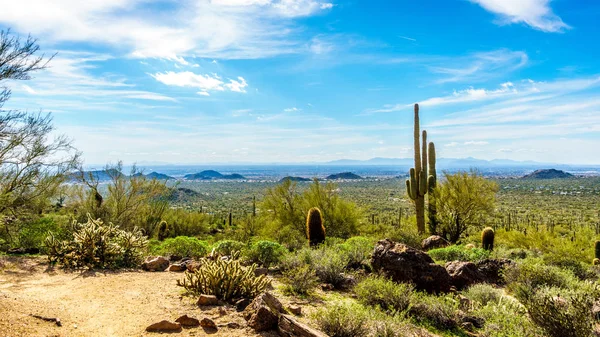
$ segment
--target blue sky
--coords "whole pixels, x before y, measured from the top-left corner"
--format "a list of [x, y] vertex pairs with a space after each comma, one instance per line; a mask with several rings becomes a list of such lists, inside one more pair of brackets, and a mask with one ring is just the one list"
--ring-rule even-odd
[[396, 1], [288, 0], [55, 0], [4, 0], [11, 2], [0, 11], [0, 27], [24, 36], [31, 32], [46, 53], [59, 52], [48, 68], [29, 82], [8, 82], [14, 96], [4, 107], [53, 113], [57, 131], [71, 137], [89, 165], [111, 162], [160, 162], [196, 164], [222, 162], [306, 162], [379, 157], [411, 157], [412, 145], [412, 104], [421, 103], [421, 119], [441, 157], [526, 160], [578, 164], [600, 164], [600, 58], [599, 31], [600, 2], [589, 0], [400, 0]]

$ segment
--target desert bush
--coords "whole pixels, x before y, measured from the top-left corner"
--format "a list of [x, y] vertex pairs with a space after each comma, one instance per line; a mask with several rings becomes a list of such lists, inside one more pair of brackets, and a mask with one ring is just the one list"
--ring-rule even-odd
[[372, 253], [374, 249], [374, 240], [364, 237], [359, 236], [357, 237], [353, 237], [347, 240], [342, 244], [338, 245], [338, 248], [345, 254], [348, 261], [348, 267], [354, 269], [361, 268], [365, 266], [370, 266], [370, 258]]
[[316, 287], [318, 283], [318, 279], [314, 270], [309, 264], [305, 264], [293, 269], [288, 270], [283, 273], [284, 291], [289, 294], [300, 295], [305, 295], [309, 294], [312, 289]]
[[266, 267], [279, 263], [285, 255], [287, 251], [285, 247], [276, 242], [270, 241], [262, 240], [254, 243], [251, 246], [245, 253], [247, 258], [254, 263], [258, 263]]
[[329, 336], [334, 337], [351, 337], [366, 336], [369, 331], [368, 326], [369, 316], [362, 307], [358, 305], [340, 304], [334, 304], [318, 311], [315, 315], [315, 320], [319, 328]]
[[314, 250], [308, 248], [304, 248], [294, 252], [289, 252], [284, 255], [281, 260], [279, 265], [282, 271], [286, 271], [295, 269], [300, 267], [305, 264], [313, 266], [314, 256]]
[[218, 298], [225, 301], [233, 301], [242, 298], [253, 298], [265, 291], [270, 282], [265, 275], [257, 276], [255, 274], [256, 264], [246, 267], [242, 266], [239, 259], [234, 258], [228, 260], [218, 259], [214, 260], [202, 259], [200, 268], [193, 272], [186, 272], [183, 279], [177, 281], [177, 285], [185, 288], [189, 293], [198, 295], [203, 294], [210, 295], [214, 295]]
[[204, 241], [199, 240], [193, 237], [180, 236], [173, 238], [169, 238], [163, 241], [160, 245], [156, 250], [157, 253], [161, 255], [174, 255], [184, 257], [200, 258], [206, 256], [209, 250], [208, 244]]
[[60, 241], [51, 231], [45, 240], [48, 257], [51, 263], [59, 263], [69, 268], [78, 268], [85, 267], [92, 268], [133, 267], [138, 265], [142, 258], [148, 241], [139, 229], [135, 228], [131, 231], [125, 231], [110, 223], [105, 225], [100, 219], [95, 220], [90, 217], [86, 223], [73, 223], [72, 228], [71, 239], [66, 241]]
[[216, 253], [223, 256], [230, 256], [236, 253], [240, 253], [246, 245], [241, 242], [233, 240], [222, 240], [213, 244], [212, 248], [214, 251]]
[[490, 252], [486, 250], [480, 248], [466, 249], [465, 247], [453, 245], [448, 247], [429, 250], [428, 253], [434, 260], [447, 262], [448, 261], [468, 261], [475, 262], [483, 260], [489, 258]]
[[458, 302], [448, 296], [436, 296], [423, 293], [417, 293], [413, 296], [411, 305], [409, 309], [409, 315], [416, 321], [422, 324], [430, 325], [438, 329], [447, 330], [451, 330], [457, 328], [458, 324], [457, 321], [456, 312], [458, 309]]
[[384, 310], [392, 312], [399, 312], [404, 311], [409, 307], [414, 287], [405, 283], [396, 283], [389, 279], [379, 276], [369, 276], [359, 283], [354, 289], [359, 301], [364, 304], [370, 306], [378, 307]]
[[343, 274], [348, 264], [348, 261], [344, 254], [334, 247], [322, 247], [316, 250], [315, 250], [311, 258], [313, 266], [316, 271], [316, 274], [322, 282], [331, 284], [338, 289], [346, 279]]
[[515, 265], [509, 266], [504, 270], [504, 278], [507, 284], [507, 288], [512, 291], [514, 291], [518, 285], [528, 285], [529, 287], [536, 288], [543, 286], [547, 286], [563, 288], [569, 288], [576, 280], [572, 272], [558, 267], [545, 265], [538, 259], [527, 259], [516, 263]]
[[463, 292], [463, 295], [476, 303], [481, 306], [485, 306], [489, 304], [497, 304], [501, 299], [503, 295], [503, 291], [492, 286], [488, 284], [475, 284]]
[[548, 336], [555, 337], [588, 337], [592, 336], [594, 325], [594, 318], [592, 314], [592, 309], [595, 299], [584, 292], [565, 292], [563, 288], [559, 290], [562, 295], [558, 295], [558, 290], [554, 291], [546, 287], [537, 290], [529, 286], [520, 286], [516, 293], [517, 297], [526, 308], [532, 321], [544, 330]]
[[50, 231], [58, 239], [63, 240], [68, 238], [68, 226], [64, 226], [70, 222], [66, 218], [58, 216], [45, 216], [35, 220], [20, 228], [18, 235], [18, 246], [25, 248], [39, 248], [43, 253], [45, 249], [44, 242]]
[[490, 302], [486, 305], [475, 310], [473, 314], [484, 319], [486, 323], [480, 333], [481, 337], [512, 337], [516, 336], [529, 337], [539, 337], [544, 335], [539, 328], [528, 319], [526, 310], [516, 299], [509, 297], [501, 297], [497, 303]]

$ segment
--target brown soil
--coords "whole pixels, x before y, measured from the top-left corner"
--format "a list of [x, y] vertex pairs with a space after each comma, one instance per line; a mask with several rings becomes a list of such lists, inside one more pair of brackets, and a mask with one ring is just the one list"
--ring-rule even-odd
[[[222, 327], [215, 334], [200, 328], [186, 329], [174, 336], [271, 336], [271, 333], [257, 334], [247, 327], [243, 318], [232, 306], [214, 307], [198, 307], [192, 298], [182, 295], [182, 288], [176, 285], [176, 281], [183, 274], [164, 272], [153, 273], [137, 271], [101, 272], [95, 271], [71, 272], [50, 268], [44, 258], [18, 257], [10, 257], [2, 256], [0, 260], [0, 336], [149, 336], [158, 334], [145, 332], [145, 328], [151, 324], [165, 319], [173, 321], [184, 314], [201, 319], [208, 316], [218, 324], [236, 322], [243, 328], [237, 329]], [[31, 315], [60, 318], [62, 326], [32, 317]], [[226, 315], [219, 314], [219, 308], [225, 308]]]

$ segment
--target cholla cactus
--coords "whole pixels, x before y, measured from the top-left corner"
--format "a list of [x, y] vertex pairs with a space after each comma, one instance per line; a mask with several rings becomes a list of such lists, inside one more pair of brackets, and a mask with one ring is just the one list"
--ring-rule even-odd
[[482, 244], [482, 248], [489, 251], [493, 250], [495, 233], [493, 229], [491, 227], [487, 227], [482, 231], [481, 238]]
[[202, 259], [200, 268], [193, 272], [186, 272], [183, 279], [177, 281], [177, 285], [184, 287], [189, 293], [198, 294], [213, 295], [222, 300], [231, 302], [241, 298], [253, 298], [265, 291], [270, 282], [265, 275], [255, 276], [256, 264], [246, 267], [242, 266], [236, 255], [229, 259], [216, 259], [214, 260]]
[[323, 220], [321, 212], [317, 207], [312, 207], [308, 212], [306, 227], [308, 240], [311, 247], [316, 246], [325, 242], [325, 228], [323, 225]]

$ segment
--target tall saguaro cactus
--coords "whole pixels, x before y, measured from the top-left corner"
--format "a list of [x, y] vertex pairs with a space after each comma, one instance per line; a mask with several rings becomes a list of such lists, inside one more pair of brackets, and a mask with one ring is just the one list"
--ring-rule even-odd
[[434, 191], [437, 185], [436, 158], [435, 146], [433, 142], [430, 142], [428, 146], [428, 160], [429, 164], [428, 191], [428, 210], [429, 226], [429, 230], [431, 234], [438, 234], [437, 227], [438, 227], [437, 212], [435, 196]]
[[427, 132], [423, 129], [422, 134], [422, 143], [420, 138], [421, 134], [419, 120], [419, 106], [415, 103], [414, 110], [414, 153], [415, 167], [410, 169], [410, 179], [406, 180], [407, 191], [410, 198], [414, 201], [417, 221], [417, 228], [420, 234], [425, 232], [425, 196], [430, 189], [429, 185], [430, 181], [435, 181], [435, 175], [431, 177], [428, 174], [428, 162], [433, 165], [433, 169], [435, 173], [435, 148], [433, 144], [428, 145], [434, 151], [428, 156]]

